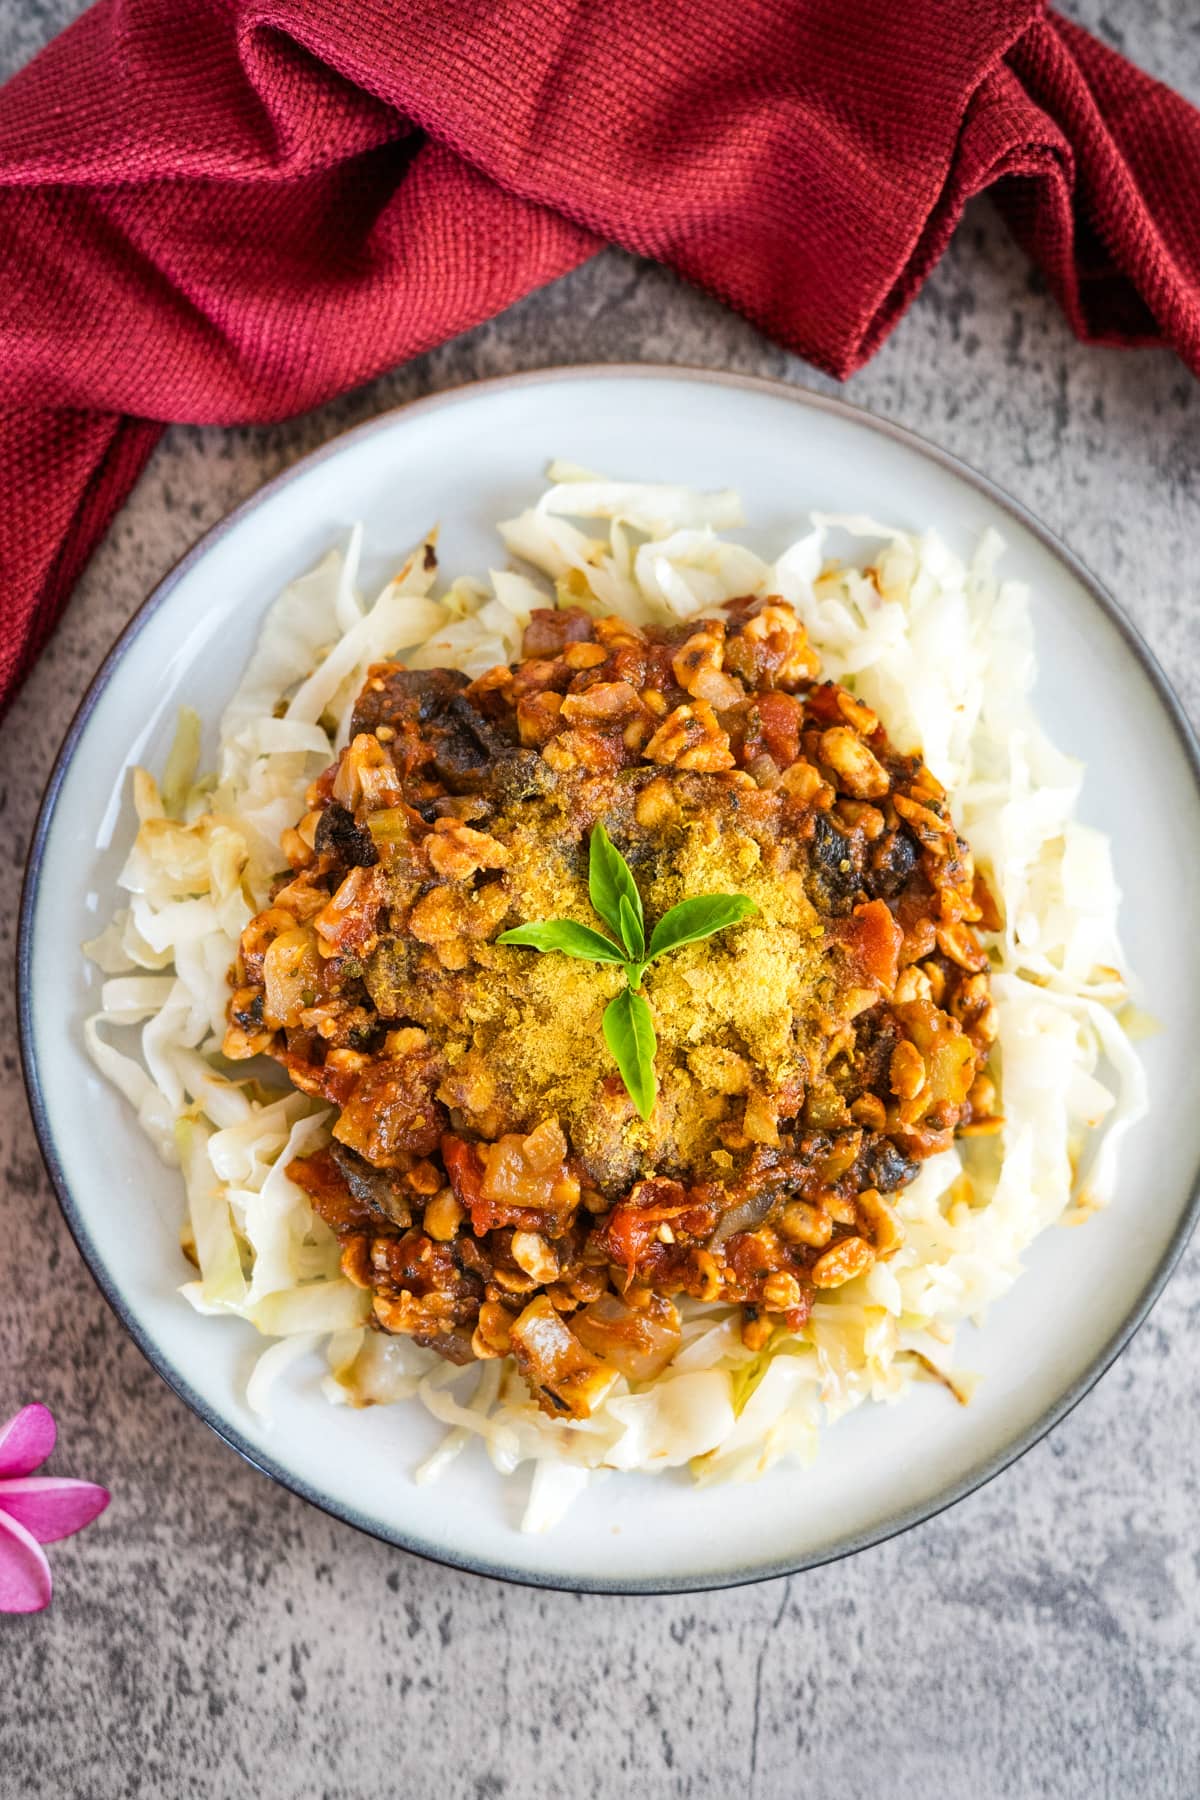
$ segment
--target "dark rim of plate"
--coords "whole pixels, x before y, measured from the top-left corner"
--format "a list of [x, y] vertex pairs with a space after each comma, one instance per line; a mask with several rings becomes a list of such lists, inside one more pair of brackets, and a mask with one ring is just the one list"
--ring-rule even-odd
[[164, 577], [134, 615], [103, 661], [77, 709], [46, 786], [31, 844], [21, 899], [17, 959], [21, 1061], [38, 1142], [68, 1228], [96, 1283], [115, 1314], [162, 1379], [212, 1430], [251, 1465], [303, 1499], [366, 1534], [445, 1566], [517, 1584], [577, 1593], [652, 1595], [725, 1589], [803, 1572], [877, 1545], [941, 1513], [985, 1485], [1031, 1449], [1072, 1410], [1116, 1360], [1149, 1313], [1187, 1245], [1200, 1211], [1200, 1173], [1160, 1262], [1126, 1317], [1083, 1374], [1030, 1426], [935, 1498], [897, 1512], [879, 1524], [807, 1556], [719, 1573], [656, 1579], [575, 1579], [452, 1554], [330, 1498], [260, 1451], [194, 1391], [136, 1319], [76, 1209], [52, 1136], [36, 1057], [32, 1019], [32, 953], [42, 862], [59, 791], [94, 710], [127, 650], [180, 581], [223, 535], [313, 465], [340, 453], [346, 444], [392, 428], [398, 416], [469, 401], [477, 393], [576, 380], [666, 380], [751, 390], [834, 416], [891, 439], [971, 485], [1038, 539], [1084, 587], [1141, 665], [1172, 725], [1200, 793], [1200, 744], [1152, 651], [1088, 567], [1020, 503], [961, 460], [909, 430], [843, 401], [773, 380], [680, 365], [581, 363], [467, 383], [415, 399], [343, 432], [275, 477], [207, 532]]

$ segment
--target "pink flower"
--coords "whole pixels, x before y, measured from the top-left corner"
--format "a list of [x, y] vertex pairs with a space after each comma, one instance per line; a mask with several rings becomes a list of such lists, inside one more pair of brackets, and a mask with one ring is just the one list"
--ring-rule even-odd
[[85, 1481], [59, 1477], [38, 1477], [33, 1473], [53, 1451], [57, 1433], [51, 1413], [44, 1405], [34, 1403], [25, 1407], [0, 1428], [0, 1612], [25, 1613], [42, 1610], [52, 1598], [52, 1575], [41, 1545], [67, 1537], [85, 1527], [105, 1509], [111, 1496], [104, 1488]]

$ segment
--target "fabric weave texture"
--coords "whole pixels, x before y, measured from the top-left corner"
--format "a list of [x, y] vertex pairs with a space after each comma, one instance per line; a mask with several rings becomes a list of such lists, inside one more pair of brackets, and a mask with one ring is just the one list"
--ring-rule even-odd
[[90, 554], [142, 469], [165, 422], [267, 423], [307, 409], [489, 317], [612, 243], [667, 264], [820, 368], [845, 378], [880, 346], [941, 254], [968, 198], [989, 187], [1081, 338], [1110, 345], [1171, 345], [1195, 372], [1200, 366], [1200, 113], [1075, 25], [1023, 0], [492, 0], [102, 0], [0, 91], [0, 706], [27, 671]]

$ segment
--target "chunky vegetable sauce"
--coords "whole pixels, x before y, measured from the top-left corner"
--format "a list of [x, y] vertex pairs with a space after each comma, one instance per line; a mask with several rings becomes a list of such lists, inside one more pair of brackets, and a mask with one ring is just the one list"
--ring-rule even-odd
[[[297, 1086], [338, 1108], [330, 1147], [289, 1168], [341, 1242], [344, 1273], [372, 1294], [374, 1321], [461, 1362], [511, 1354], [547, 1413], [584, 1417], [618, 1372], [642, 1380], [666, 1366], [679, 1342], [678, 1296], [742, 1306], [748, 1344], [805, 1324], [815, 1294], [860, 1276], [903, 1241], [893, 1197], [956, 1132], [995, 1130], [994, 1087], [981, 1068], [995, 1034], [986, 960], [973, 927], [996, 925], [991, 900], [922, 760], [894, 753], [879, 720], [846, 689], [819, 679], [818, 660], [791, 608], [774, 599], [731, 602], [721, 615], [666, 634], [568, 609], [533, 614], [520, 663], [470, 681], [455, 671], [375, 666], [356, 707], [349, 746], [308, 792], [309, 811], [283, 839], [291, 871], [241, 939], [225, 1054], [276, 1056]], [[496, 944], [497, 935], [531, 918], [564, 917], [595, 925], [587, 890], [587, 837], [600, 821], [629, 863], [651, 917], [697, 892], [743, 892], [758, 914], [653, 966], [645, 982], [658, 1036], [658, 1103], [641, 1121], [604, 1046], [599, 1019], [622, 978], [618, 970]]]

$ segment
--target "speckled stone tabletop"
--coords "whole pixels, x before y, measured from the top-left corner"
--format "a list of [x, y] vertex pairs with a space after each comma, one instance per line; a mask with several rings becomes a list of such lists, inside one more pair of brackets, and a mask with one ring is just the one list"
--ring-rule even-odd
[[[239, 1461], [162, 1385], [108, 1311], [68, 1237], [40, 1162], [18, 1075], [10, 984], [5, 982], [0, 1120], [0, 1413], [33, 1396], [54, 1407], [64, 1442], [51, 1467], [107, 1480], [114, 1502], [99, 1524], [53, 1551], [57, 1593], [47, 1615], [0, 1621], [0, 1796], [361, 1796], [659, 1796], [847, 1797], [1192, 1796], [1200, 1792], [1200, 1430], [1200, 1245], [1194, 1246], [1131, 1348], [1076, 1412], [1004, 1477], [938, 1519], [851, 1561], [742, 1591], [653, 1601], [575, 1597], [516, 1589], [435, 1567], [360, 1536], [280, 1490]], [[1094, 567], [1149, 638], [1195, 718], [1200, 717], [1200, 608], [1196, 555], [1200, 388], [1171, 355], [1082, 348], [984, 201], [972, 208], [944, 262], [880, 355], [842, 391], [966, 458], [1031, 507]], [[0, 825], [6, 836], [0, 930], [10, 968], [21, 864], [52, 756], [101, 654], [161, 575], [204, 530], [276, 472], [345, 427], [415, 395], [481, 376], [578, 360], [665, 360], [773, 375], [826, 392], [835, 386], [660, 270], [612, 251], [488, 325], [320, 411], [270, 431], [171, 429], [82, 582], [54, 639], [0, 730]], [[1078, 0], [1067, 10], [1200, 102], [1200, 26], [1191, 0]], [[76, 0], [6, 0], [0, 8], [0, 75], [15, 69], [80, 10]]]

